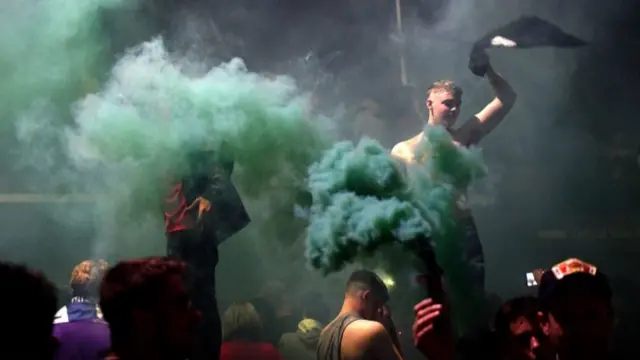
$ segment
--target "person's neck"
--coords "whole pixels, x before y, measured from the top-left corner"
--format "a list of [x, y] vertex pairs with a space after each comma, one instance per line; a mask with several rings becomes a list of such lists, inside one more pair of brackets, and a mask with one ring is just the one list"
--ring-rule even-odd
[[361, 308], [358, 303], [354, 300], [350, 298], [345, 298], [343, 305], [337, 317], [345, 315], [349, 313], [360, 313], [360, 308]]
[[[430, 117], [427, 122], [426, 125], [431, 127], [440, 125], [444, 126], [442, 121], [438, 121]], [[454, 130], [452, 128], [448, 127], [445, 126], [445, 128], [449, 133], [453, 134]]]

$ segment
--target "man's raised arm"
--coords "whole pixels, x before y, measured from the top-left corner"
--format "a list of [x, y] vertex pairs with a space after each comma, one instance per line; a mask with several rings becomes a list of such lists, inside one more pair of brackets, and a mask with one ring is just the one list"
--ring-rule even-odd
[[486, 76], [495, 93], [494, 99], [471, 119], [464, 124], [457, 132], [457, 140], [467, 145], [476, 144], [483, 138], [496, 128], [509, 112], [515, 103], [517, 96], [515, 92], [508, 82], [489, 65], [487, 69]]

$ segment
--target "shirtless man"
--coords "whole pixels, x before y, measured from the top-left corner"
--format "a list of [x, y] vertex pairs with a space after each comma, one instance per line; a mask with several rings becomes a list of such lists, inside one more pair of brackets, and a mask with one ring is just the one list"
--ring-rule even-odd
[[[388, 290], [382, 281], [375, 273], [365, 270], [361, 270], [353, 272], [347, 283], [347, 287], [342, 308], [338, 316], [322, 330], [317, 350], [317, 360], [403, 360], [396, 331], [390, 318], [384, 315], [389, 313], [385, 306], [389, 298]], [[433, 303], [428, 299], [415, 306], [416, 318], [413, 329], [416, 346], [432, 360], [451, 360], [451, 352], [441, 348], [430, 335], [434, 319], [440, 315], [441, 305]]]
[[[443, 80], [435, 82], [427, 91], [426, 101], [429, 117], [427, 124], [432, 126], [443, 125], [451, 134], [455, 143], [461, 146], [470, 146], [476, 144], [498, 126], [514, 105], [516, 98], [516, 94], [508, 83], [492, 69], [487, 56], [483, 54], [482, 60], [486, 62], [487, 69], [486, 76], [495, 93], [494, 99], [480, 111], [458, 128], [453, 129], [460, 112], [462, 100], [462, 90], [451, 81]], [[462, 244], [468, 261], [472, 266], [471, 282], [478, 295], [484, 295], [484, 257], [476, 226], [470, 211], [466, 206], [464, 193], [462, 194], [456, 203], [456, 212], [464, 237]], [[413, 163], [416, 148], [423, 136], [422, 132], [412, 138], [397, 144], [393, 147], [391, 154], [408, 163]]]

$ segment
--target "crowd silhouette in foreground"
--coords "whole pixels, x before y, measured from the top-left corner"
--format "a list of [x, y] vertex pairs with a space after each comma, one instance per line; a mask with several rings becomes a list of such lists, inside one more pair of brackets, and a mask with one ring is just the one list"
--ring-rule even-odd
[[[415, 352], [399, 339], [406, 331], [396, 327], [389, 304], [390, 294], [383, 281], [373, 272], [364, 269], [353, 272], [346, 285], [343, 304], [338, 314], [331, 314], [319, 293], [310, 294], [305, 300], [297, 323], [291, 322], [291, 315], [282, 316], [262, 297], [249, 301], [235, 301], [221, 314], [222, 332], [220, 343], [219, 360], [285, 360], [410, 359], [427, 358], [431, 360], [467, 359], [546, 359], [574, 360], [614, 358], [610, 343], [614, 323], [612, 292], [607, 277], [596, 267], [577, 259], [569, 259], [540, 273], [538, 295], [517, 297], [502, 304], [486, 330], [460, 335], [439, 331], [455, 310], [426, 298], [414, 306], [413, 327], [409, 331]], [[0, 284], [4, 324], [0, 338], [0, 359], [34, 359], [180, 360], [199, 358], [194, 352], [201, 313], [192, 306], [185, 280], [187, 267], [177, 260], [161, 256], [119, 262], [111, 267], [103, 261], [84, 261], [73, 270], [70, 282], [71, 298], [62, 308], [58, 308], [56, 288], [45, 276], [22, 265], [7, 263], [0, 263]], [[617, 354], [615, 359], [626, 358], [624, 354]]]

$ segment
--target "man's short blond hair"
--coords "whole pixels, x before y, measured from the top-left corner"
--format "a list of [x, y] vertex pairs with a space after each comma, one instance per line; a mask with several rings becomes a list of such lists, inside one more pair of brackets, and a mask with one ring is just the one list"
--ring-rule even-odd
[[462, 97], [463, 92], [461, 88], [454, 83], [453, 81], [449, 80], [438, 80], [431, 85], [427, 90], [426, 95], [427, 99], [432, 93], [443, 92], [447, 92], [451, 93], [454, 97], [458, 98]]

